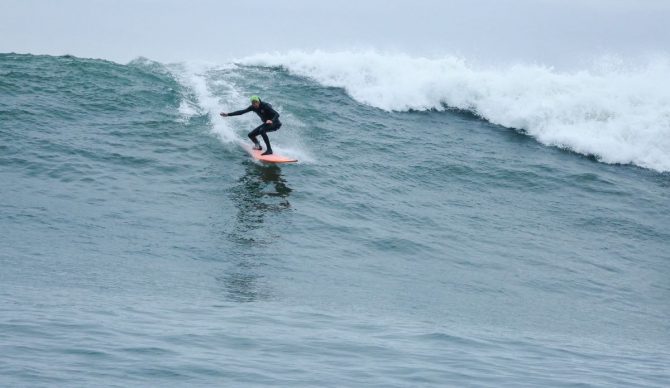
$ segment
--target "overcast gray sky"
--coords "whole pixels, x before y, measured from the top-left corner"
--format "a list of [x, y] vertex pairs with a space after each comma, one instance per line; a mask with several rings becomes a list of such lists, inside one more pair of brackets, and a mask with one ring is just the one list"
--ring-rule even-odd
[[219, 61], [261, 52], [284, 51], [291, 49], [324, 50], [373, 49], [431, 56], [454, 54], [478, 61], [535, 62], [561, 66], [603, 55], [617, 55], [628, 58], [670, 50], [670, 0], [341, 0], [328, 2], [301, 0], [261, 0], [228, 2], [212, 0], [0, 0], [0, 52], [12, 52], [97, 57], [126, 62], [139, 56], [166, 62], [196, 60]]

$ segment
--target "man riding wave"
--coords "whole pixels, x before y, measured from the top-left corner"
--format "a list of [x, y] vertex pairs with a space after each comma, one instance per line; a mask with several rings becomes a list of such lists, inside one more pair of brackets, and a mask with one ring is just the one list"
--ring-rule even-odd
[[224, 117], [241, 115], [253, 111], [260, 117], [263, 123], [248, 133], [248, 136], [254, 144], [253, 150], [263, 150], [257, 139], [258, 134], [262, 136], [266, 146], [266, 151], [261, 154], [264, 155], [269, 155], [273, 154], [267, 132], [272, 132], [278, 130], [282, 125], [279, 119], [279, 113], [275, 111], [269, 103], [261, 101], [259, 97], [255, 95], [250, 97], [251, 105], [245, 109], [227, 113], [221, 112], [220, 115]]

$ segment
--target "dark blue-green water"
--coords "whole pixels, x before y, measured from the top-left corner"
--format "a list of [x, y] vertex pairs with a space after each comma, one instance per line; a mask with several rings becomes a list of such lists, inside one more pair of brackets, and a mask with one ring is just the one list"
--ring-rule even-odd
[[[540, 135], [497, 125], [463, 109], [383, 109], [355, 93], [273, 65], [164, 65], [141, 59], [125, 65], [80, 58], [1, 54], [0, 63], [0, 386], [603, 386], [667, 386], [670, 379], [670, 175], [648, 164], [607, 164], [607, 155], [547, 145]], [[280, 112], [284, 127], [270, 135], [276, 151], [300, 158], [298, 165], [256, 165], [239, 146], [258, 117], [221, 118], [216, 113], [245, 107], [250, 94], [259, 94]]]

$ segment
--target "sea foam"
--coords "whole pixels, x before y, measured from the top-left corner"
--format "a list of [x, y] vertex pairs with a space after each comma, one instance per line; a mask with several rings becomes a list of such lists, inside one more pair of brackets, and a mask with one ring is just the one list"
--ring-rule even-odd
[[663, 172], [670, 171], [670, 63], [667, 58], [657, 58], [642, 66], [626, 66], [610, 59], [602, 59], [587, 69], [567, 72], [540, 65], [522, 64], [493, 67], [475, 66], [458, 57], [424, 58], [374, 52], [325, 52], [315, 51], [255, 55], [236, 61], [243, 65], [279, 66], [296, 75], [308, 77], [326, 86], [341, 87], [355, 100], [387, 111], [442, 110], [452, 108], [468, 110], [496, 124], [521, 130], [544, 144], [568, 149], [582, 154], [591, 155], [606, 163], [629, 163]]

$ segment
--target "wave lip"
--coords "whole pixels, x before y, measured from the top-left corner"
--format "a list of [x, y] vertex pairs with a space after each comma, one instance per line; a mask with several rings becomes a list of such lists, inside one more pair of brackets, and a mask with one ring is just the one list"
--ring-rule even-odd
[[592, 68], [571, 72], [561, 72], [546, 66], [523, 64], [494, 68], [475, 67], [459, 57], [423, 58], [399, 54], [384, 54], [372, 51], [362, 52], [295, 52], [262, 54], [240, 59], [239, 64], [282, 67], [293, 74], [310, 78], [325, 86], [343, 88], [355, 100], [387, 111], [442, 110], [452, 108], [468, 110], [496, 124], [521, 130], [547, 145], [556, 146], [587, 155], [593, 155], [605, 163], [632, 164], [662, 172], [670, 171], [670, 89], [664, 86], [670, 85], [670, 58], [659, 57], [643, 66], [628, 66], [610, 58], [601, 58]]

